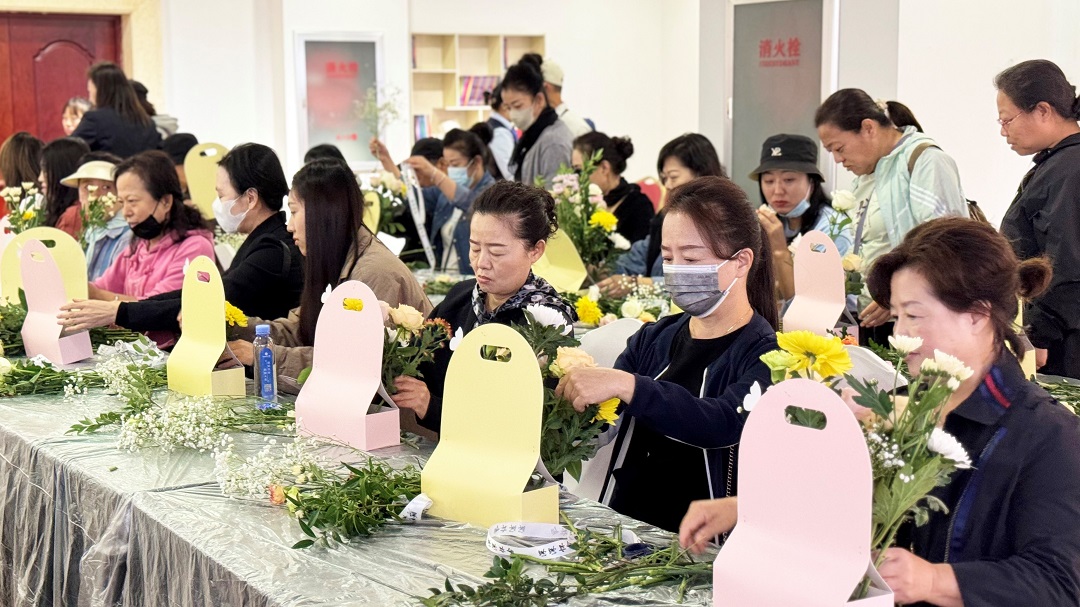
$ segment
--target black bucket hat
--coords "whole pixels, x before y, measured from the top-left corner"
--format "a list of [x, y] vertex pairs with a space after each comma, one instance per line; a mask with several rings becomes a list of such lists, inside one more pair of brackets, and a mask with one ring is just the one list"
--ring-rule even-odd
[[772, 171], [794, 171], [818, 176], [824, 178], [817, 165], [818, 155], [818, 143], [807, 137], [802, 135], [780, 134], [767, 138], [763, 145], [761, 155], [761, 164], [750, 174], [750, 178], [757, 181], [761, 173]]

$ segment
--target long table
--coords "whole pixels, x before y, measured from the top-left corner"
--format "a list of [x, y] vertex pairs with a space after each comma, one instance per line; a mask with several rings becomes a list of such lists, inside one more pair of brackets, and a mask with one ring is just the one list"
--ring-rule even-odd
[[[234, 499], [223, 496], [214, 480], [212, 456], [183, 450], [167, 453], [153, 449], [132, 453], [116, 450], [114, 433], [85, 436], [64, 435], [74, 421], [117, 406], [116, 400], [102, 394], [93, 394], [71, 403], [59, 397], [24, 397], [0, 400], [0, 481], [4, 482], [0, 511], [0, 605], [18, 607], [43, 605], [201, 606], [417, 605], [432, 587], [442, 587], [447, 577], [454, 583], [480, 584], [493, 559], [484, 544], [486, 530], [433, 518], [411, 525], [389, 525], [370, 538], [328, 548], [290, 549], [303, 536], [284, 508], [271, 506], [267, 499]], [[579, 525], [606, 530], [618, 523], [659, 545], [670, 541], [670, 535], [619, 515], [601, 505], [565, 493], [560, 497], [562, 510]], [[628, 589], [607, 596], [576, 598], [570, 605], [660, 605], [677, 603], [675, 588]], [[402, 445], [372, 453], [394, 466], [423, 462], [431, 447]], [[233, 437], [240, 451], [254, 452], [263, 445], [263, 437], [239, 433]], [[708, 590], [691, 591], [683, 604], [711, 605]]]

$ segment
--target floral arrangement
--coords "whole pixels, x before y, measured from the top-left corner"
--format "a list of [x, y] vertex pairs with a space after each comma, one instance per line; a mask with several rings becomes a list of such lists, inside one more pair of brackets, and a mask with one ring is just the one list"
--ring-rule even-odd
[[[25, 356], [25, 350], [21, 333], [27, 311], [25, 302], [15, 304], [9, 303], [0, 303], [0, 344], [2, 344], [3, 356], [12, 357]], [[129, 342], [135, 342], [145, 338], [142, 334], [118, 327], [97, 327], [89, 330], [92, 345], [96, 348], [105, 345], [113, 344], [118, 341]]]
[[[859, 211], [856, 196], [851, 192], [846, 190], [832, 191], [832, 207], [840, 213], [830, 218], [829, 228], [826, 232], [834, 241], [845, 228], [851, 225], [856, 219]], [[864, 286], [863, 275], [863, 261], [856, 250], [842, 257], [842, 262], [845, 278], [846, 295], [858, 295], [863, 293]]]
[[[588, 181], [601, 159], [601, 150], [597, 152], [584, 161], [582, 170], [578, 173], [567, 167], [562, 167], [552, 181], [553, 185], [552, 194], [556, 201], [556, 211], [560, 229], [574, 244], [589, 272], [590, 280], [595, 283], [600, 276], [610, 274], [608, 270], [614, 260], [613, 251], [624, 251], [630, 249], [630, 242], [615, 230], [618, 220], [614, 214], [608, 211], [599, 187]], [[582, 188], [582, 183], [589, 184], [587, 188]]]
[[[663, 548], [642, 550], [644, 544], [629, 544], [623, 537], [622, 529], [617, 526], [610, 534], [577, 527], [564, 516], [563, 520], [573, 535], [571, 546], [577, 553], [570, 559], [548, 560], [528, 555], [514, 555], [507, 559], [497, 556], [485, 577], [491, 580], [475, 588], [462, 584], [455, 589], [447, 579], [444, 589], [432, 588], [430, 597], [423, 600], [425, 607], [447, 607], [453, 605], [507, 605], [540, 607], [553, 604], [564, 604], [575, 597], [610, 592], [629, 587], [649, 587], [662, 584], [677, 585], [677, 601], [682, 602], [690, 588], [710, 586], [712, 579], [712, 561], [697, 562], [674, 542]], [[527, 564], [541, 565], [549, 574], [554, 574], [554, 579], [536, 579], [524, 573]]]
[[654, 284], [641, 284], [630, 277], [623, 277], [624, 285], [629, 287], [627, 296], [620, 298], [614, 298], [603, 294], [595, 284], [575, 302], [575, 306], [582, 323], [603, 326], [621, 318], [635, 318], [645, 322], [653, 322], [670, 312], [670, 298], [661, 286]]
[[35, 184], [31, 182], [23, 182], [20, 187], [7, 187], [0, 191], [0, 195], [7, 207], [7, 214], [11, 227], [11, 232], [20, 233], [31, 228], [41, 226], [44, 222], [43, 206], [45, 201]]
[[541, 459], [550, 474], [557, 476], [565, 472], [579, 479], [582, 462], [594, 456], [599, 446], [595, 439], [607, 425], [617, 422], [618, 399], [614, 399], [591, 406], [584, 413], [578, 413], [569, 401], [554, 394], [557, 380], [576, 367], [595, 367], [596, 363], [590, 355], [577, 347], [581, 344], [572, 334], [572, 330], [559, 312], [541, 305], [529, 305], [525, 311], [527, 323], [513, 326], [530, 344], [539, 363], [542, 376], [545, 381], [541, 445]]
[[384, 232], [392, 235], [406, 231], [404, 225], [398, 220], [406, 208], [406, 184], [388, 171], [383, 171], [372, 175], [368, 179], [368, 186], [364, 190], [365, 206], [371, 206], [378, 205], [379, 210], [377, 232]]
[[452, 276], [446, 274], [442, 274], [423, 282], [423, 289], [426, 295], [431, 296], [444, 296], [457, 284], [461, 282], [461, 278]]
[[220, 244], [227, 245], [233, 248], [233, 250], [238, 251], [245, 241], [248, 235], [237, 232], [229, 233], [224, 232], [220, 227], [215, 227], [214, 240], [215, 244]]
[[82, 246], [85, 250], [87, 246], [86, 235], [97, 230], [103, 230], [114, 215], [117, 206], [118, 200], [114, 193], [108, 192], [101, 196], [97, 195], [98, 186], [91, 185], [87, 188], [89, 193], [88, 202], [80, 210], [82, 221], [82, 231], [79, 238]]
[[[947, 484], [953, 472], [971, 465], [970, 458], [956, 439], [939, 428], [942, 408], [951, 396], [973, 372], [953, 356], [935, 350], [933, 359], [924, 360], [908, 385], [907, 398], [879, 389], [875, 382], [865, 383], [846, 373], [853, 366], [838, 336], [823, 337], [804, 330], [778, 334], [779, 349], [761, 356], [772, 372], [774, 383], [790, 377], [804, 377], [818, 381], [836, 389], [842, 377], [855, 390], [854, 404], [862, 408], [856, 413], [861, 417], [873, 468], [872, 550], [878, 554], [876, 565], [880, 565], [886, 548], [893, 545], [898, 529], [909, 520], [920, 526], [928, 522], [930, 510], [945, 511], [946, 505], [929, 494], [934, 488]], [[922, 338], [894, 336], [889, 338], [890, 345], [903, 356], [920, 349]], [[821, 418], [808, 417], [795, 422], [820, 428]], [[898, 379], [904, 365], [902, 359], [895, 368]], [[868, 587], [864, 581], [860, 597]]]
[[297, 550], [318, 544], [329, 545], [331, 541], [346, 544], [357, 538], [370, 536], [388, 522], [401, 522], [400, 510], [420, 493], [420, 471], [411, 466], [399, 471], [372, 459], [360, 465], [343, 464], [334, 468], [319, 453], [319, 444], [309, 439], [298, 439], [279, 448], [276, 439], [268, 437], [262, 451], [243, 460], [235, 454], [231, 442], [215, 452], [215, 474], [224, 495], [235, 497], [268, 499], [273, 506], [285, 506], [308, 538], [293, 545]]
[[385, 307], [387, 327], [382, 364], [382, 381], [388, 393], [393, 394], [397, 392], [393, 379], [403, 375], [410, 377], [423, 377], [418, 368], [421, 363], [432, 361], [437, 350], [447, 344], [451, 336], [451, 328], [445, 320], [436, 318], [425, 320], [422, 313], [410, 306], [403, 304], [395, 308]]

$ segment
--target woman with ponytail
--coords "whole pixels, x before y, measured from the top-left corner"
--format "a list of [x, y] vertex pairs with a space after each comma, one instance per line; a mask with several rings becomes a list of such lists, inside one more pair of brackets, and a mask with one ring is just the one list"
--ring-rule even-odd
[[579, 410], [615, 397], [623, 401], [615, 449], [602, 497], [616, 511], [674, 532], [692, 501], [735, 494], [738, 445], [747, 414], [742, 401], [756, 383], [761, 389], [771, 385], [770, 371], [759, 357], [777, 347], [778, 316], [770, 244], [743, 190], [723, 177], [702, 177], [672, 190], [668, 196], [661, 251], [666, 289], [684, 313], [666, 317], [635, 333], [612, 369], [573, 369], [563, 378], [557, 390]]
[[1029, 326], [1028, 336], [1037, 349], [1037, 361], [1043, 373], [1080, 378], [1080, 203], [1080, 125], [1080, 99], [1060, 68], [1047, 60], [1024, 61], [1000, 73], [995, 80], [1001, 134], [1016, 153], [1022, 156], [1034, 154], [1034, 166], [1023, 178], [1017, 193], [1000, 227], [1021, 260], [1046, 255], [1053, 262], [1054, 278], [1046, 294], [1032, 302], [1025, 310], [1025, 324]]
[[[901, 243], [907, 232], [917, 225], [936, 217], [968, 215], [967, 203], [962, 190], [956, 164], [932, 139], [921, 133], [921, 127], [907, 107], [895, 102], [875, 101], [861, 89], [843, 89], [832, 94], [816, 111], [815, 122], [821, 143], [837, 162], [856, 175], [853, 190], [857, 206], [854, 236], [854, 253], [862, 257], [864, 268]], [[891, 331], [888, 308], [881, 308], [865, 291], [859, 300], [861, 326], [860, 337], [864, 344], [869, 340], [884, 344]]]
[[[1040, 256], [1019, 262], [1007, 239], [989, 225], [964, 218], [941, 218], [913, 228], [899, 247], [881, 257], [869, 271], [867, 282], [875, 300], [896, 315], [895, 334], [921, 338], [921, 346], [907, 356], [907, 364], [915, 372], [939, 350], [956, 357], [973, 372], [941, 407], [941, 427], [958, 441], [973, 463], [953, 474], [948, 483], [931, 492], [946, 508], [930, 509], [927, 523], [902, 529], [895, 547], [889, 548], [878, 571], [894, 592], [896, 604], [910, 605], [1005, 607], [1024, 605], [1074, 605], [1080, 591], [1080, 420], [1035, 383], [1028, 380], [1018, 361], [1026, 348], [1014, 325], [1020, 298], [1038, 297], [1052, 281], [1050, 263]], [[729, 531], [736, 521], [734, 499], [697, 502], [688, 511], [681, 530], [681, 544], [697, 552], [718, 533]]]
[[[544, 253], [547, 241], [558, 228], [554, 198], [543, 189], [512, 181], [499, 181], [485, 190], [472, 204], [468, 256], [476, 278], [456, 284], [429, 316], [449, 322], [452, 331], [466, 334], [477, 326], [493, 322], [506, 325], [526, 323], [525, 307], [542, 306], [561, 316], [568, 326], [577, 320], [576, 311], [548, 282], [532, 273], [532, 266]], [[421, 426], [438, 433], [441, 425], [441, 403], [446, 374], [452, 353], [448, 347], [435, 352], [434, 361], [420, 366], [423, 379], [400, 376], [394, 380], [399, 391], [393, 396], [397, 406], [414, 411]]]
[[594, 131], [575, 138], [571, 164], [575, 170], [581, 170], [585, 160], [598, 151], [602, 153], [600, 162], [590, 177], [590, 181], [601, 189], [608, 210], [618, 218], [616, 231], [632, 243], [648, 237], [655, 210], [652, 203], [636, 184], [628, 183], [622, 176], [626, 169], [627, 160], [634, 154], [634, 146], [629, 137], [610, 137], [603, 133]]

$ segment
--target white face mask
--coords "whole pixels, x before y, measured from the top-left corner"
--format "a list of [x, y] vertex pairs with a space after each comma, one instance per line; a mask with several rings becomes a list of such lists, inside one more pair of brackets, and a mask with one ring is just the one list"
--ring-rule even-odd
[[510, 110], [510, 119], [519, 130], [526, 131], [535, 122], [535, 118], [533, 115], [532, 106]]
[[240, 199], [240, 195], [238, 197], [228, 201], [222, 201], [219, 196], [213, 203], [212, 208], [216, 220], [219, 226], [227, 233], [235, 233], [250, 210], [249, 209], [238, 215], [233, 215], [232, 210]]

